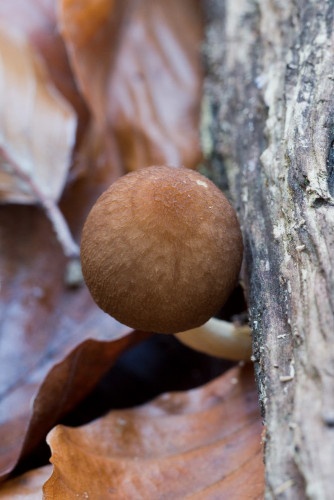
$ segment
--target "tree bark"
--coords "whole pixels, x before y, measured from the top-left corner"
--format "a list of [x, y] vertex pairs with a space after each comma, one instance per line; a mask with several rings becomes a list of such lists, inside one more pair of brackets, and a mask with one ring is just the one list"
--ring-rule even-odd
[[334, 81], [333, 0], [206, 0], [205, 7], [208, 17], [207, 33], [204, 56], [207, 66], [202, 128], [203, 147], [210, 175], [224, 189], [228, 189], [238, 213], [243, 232], [245, 251], [244, 278], [249, 301], [250, 319], [253, 335], [254, 359], [265, 428], [266, 499], [332, 499], [334, 488], [334, 285], [333, 274], [334, 252]]

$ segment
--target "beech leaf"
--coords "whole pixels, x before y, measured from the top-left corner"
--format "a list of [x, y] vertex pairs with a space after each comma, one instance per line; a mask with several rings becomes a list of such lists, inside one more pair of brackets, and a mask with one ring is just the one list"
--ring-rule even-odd
[[115, 137], [120, 156], [127, 171], [156, 164], [183, 165], [194, 169], [201, 159], [199, 143], [199, 116], [203, 76], [199, 51], [203, 36], [203, 24], [199, 0], [169, 0], [146, 0], [142, 1], [126, 0], [119, 2], [106, 0], [62, 0], [60, 14], [61, 28], [75, 75], [88, 105], [99, 125], [107, 135]]
[[[13, 469], [22, 457], [28, 454], [45, 436], [64, 414], [70, 410], [89, 393], [125, 348], [141, 340], [143, 336], [122, 325], [101, 311], [93, 301], [86, 287], [75, 289], [67, 287], [64, 279], [67, 263], [52, 231], [51, 225], [40, 209], [32, 206], [7, 205], [0, 210], [0, 238], [1, 244], [0, 267], [1, 271], [0, 312], [1, 321], [0, 346], [0, 479], [4, 479]], [[73, 233], [78, 235], [91, 205], [99, 194], [116, 176], [109, 167], [98, 172], [90, 167], [90, 175], [73, 187], [62, 204], [62, 210], [70, 222]], [[86, 150], [86, 162], [90, 152], [94, 162], [99, 149], [92, 146], [93, 151]]]
[[168, 393], [145, 405], [133, 409], [112, 411], [104, 417], [79, 428], [57, 426], [48, 434], [48, 442], [52, 451], [53, 474], [44, 487], [44, 496], [49, 500], [70, 500], [78, 498], [93, 498], [125, 500], [156, 499], [228, 499], [262, 499], [264, 488], [264, 470], [262, 461], [261, 428], [257, 394], [252, 369], [248, 366], [244, 368], [235, 368], [201, 388], [182, 393]]
[[78, 131], [77, 135], [81, 136], [81, 131], [85, 128], [88, 117], [87, 109], [77, 88], [69, 63], [64, 43], [57, 27], [57, 0], [10, 0], [10, 2], [0, 2], [0, 14], [1, 24], [7, 26], [12, 26], [25, 37], [43, 60], [53, 83], [64, 97], [69, 101], [75, 110], [78, 116]]
[[48, 465], [38, 469], [30, 471], [16, 478], [9, 481], [1, 486], [0, 487], [0, 500], [42, 500], [43, 496], [43, 492], [42, 491], [43, 485], [50, 476], [52, 472], [52, 467]]
[[76, 115], [70, 104], [66, 101], [53, 84], [43, 62], [25, 36], [12, 28], [0, 26], [0, 184], [0, 201], [23, 203], [33, 202], [57, 201], [62, 193], [70, 164], [76, 129]]

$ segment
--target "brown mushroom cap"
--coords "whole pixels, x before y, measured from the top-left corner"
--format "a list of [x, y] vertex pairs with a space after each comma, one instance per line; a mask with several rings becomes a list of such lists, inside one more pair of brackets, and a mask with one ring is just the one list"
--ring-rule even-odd
[[99, 307], [122, 323], [136, 329], [161, 333], [174, 333], [190, 329], [203, 324], [222, 306], [235, 286], [241, 264], [243, 247], [241, 234], [235, 211], [220, 190], [209, 180], [197, 172], [188, 169], [161, 166], [145, 168], [121, 177], [102, 194], [92, 209], [84, 226], [81, 245], [81, 254], [83, 274], [89, 290]]

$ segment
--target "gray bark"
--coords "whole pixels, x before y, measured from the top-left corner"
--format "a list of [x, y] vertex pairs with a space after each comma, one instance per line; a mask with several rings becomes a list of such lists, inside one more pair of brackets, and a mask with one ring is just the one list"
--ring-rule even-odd
[[207, 65], [202, 131], [204, 150], [212, 177], [225, 189], [227, 185], [241, 222], [245, 248], [245, 279], [254, 342], [254, 359], [265, 428], [266, 499], [305, 499], [330, 500], [334, 498], [334, 285], [333, 274], [334, 252], [334, 59], [333, 0], [207, 0], [205, 4], [208, 20], [204, 58]]

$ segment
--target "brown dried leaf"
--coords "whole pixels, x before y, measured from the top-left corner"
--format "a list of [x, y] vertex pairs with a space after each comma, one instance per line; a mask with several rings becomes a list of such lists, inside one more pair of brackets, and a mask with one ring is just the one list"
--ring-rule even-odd
[[[5, 477], [15, 466], [21, 457], [29, 452], [46, 434], [64, 414], [72, 408], [87, 394], [125, 348], [142, 338], [100, 311], [93, 302], [86, 287], [79, 289], [69, 289], [64, 282], [66, 261], [53, 233], [49, 222], [41, 211], [34, 207], [8, 206], [0, 210], [0, 238], [1, 244], [0, 267], [1, 271], [0, 312], [1, 321], [0, 342], [0, 477]], [[99, 171], [99, 179], [90, 168], [91, 176], [77, 184], [68, 195], [62, 209], [70, 221], [74, 233], [79, 233], [90, 206], [99, 194], [115, 177], [114, 173], [107, 169]], [[99, 151], [98, 147], [92, 153], [94, 160]]]
[[111, 412], [106, 416], [81, 428], [55, 427], [47, 437], [52, 451], [53, 474], [44, 487], [44, 498], [51, 500], [69, 500], [83, 498], [128, 500], [151, 499], [221, 499], [237, 500], [262, 498], [264, 489], [264, 475], [261, 446], [261, 422], [259, 414], [257, 394], [252, 368], [233, 369], [204, 387], [187, 392], [166, 394], [139, 408]]
[[199, 105], [201, 96], [202, 78], [199, 50], [202, 39], [202, 18], [198, 0], [172, 0], [168, 2], [161, 0], [127, 0], [120, 2], [109, 0], [61, 0], [61, 19], [63, 34], [77, 79], [88, 104], [99, 125], [109, 135], [115, 135], [122, 160], [127, 171], [154, 164], [184, 165], [193, 169], [201, 159], [198, 137]]
[[9, 2], [0, 2], [0, 19], [2, 25], [15, 26], [15, 29], [25, 36], [36, 50], [43, 60], [47, 68], [49, 74], [54, 84], [61, 93], [73, 106], [79, 118], [79, 129], [83, 129], [88, 118], [87, 110], [75, 83], [68, 60], [64, 42], [57, 28], [57, 0], [12, 0]]
[[37, 55], [28, 40], [18, 31], [0, 26], [0, 139], [0, 200], [21, 203], [35, 202], [44, 200], [57, 201], [62, 193], [70, 164], [76, 129], [76, 114], [71, 106], [56, 89], [51, 81], [43, 62]]
[[15, 478], [0, 486], [0, 500], [42, 500], [43, 496], [42, 488], [44, 484], [50, 476], [52, 472], [52, 468], [50, 465], [28, 472], [19, 477]]

